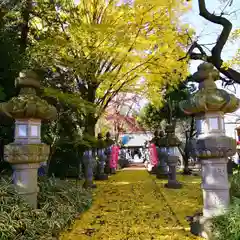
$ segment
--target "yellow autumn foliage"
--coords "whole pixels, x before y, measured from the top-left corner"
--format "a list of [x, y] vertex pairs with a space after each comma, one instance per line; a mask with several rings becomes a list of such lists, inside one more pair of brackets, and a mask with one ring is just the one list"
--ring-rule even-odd
[[[234, 66], [238, 69], [240, 65], [240, 48], [237, 48], [234, 55], [232, 59], [225, 62], [224, 61], [224, 65], [225, 67]], [[231, 35], [230, 39], [232, 42], [232, 43], [236, 45], [236, 48], [238, 44], [240, 39], [240, 29], [236, 29]]]
[[180, 179], [183, 183], [183, 189], [176, 190], [172, 189], [164, 189], [163, 185], [165, 181], [155, 180], [155, 177], [150, 175], [146, 170], [126, 170], [117, 173], [115, 176], [111, 176], [109, 180], [104, 182], [99, 182], [96, 190], [94, 190], [94, 199], [93, 206], [86, 212], [82, 216], [75, 224], [72, 230], [62, 235], [61, 240], [85, 240], [89, 239], [94, 240], [162, 240], [187, 240], [200, 239], [190, 234], [187, 221], [185, 220], [185, 216], [193, 214], [201, 207], [201, 202], [200, 177], [191, 177], [185, 176]]
[[[184, 56], [188, 37], [185, 31], [190, 31], [188, 26], [181, 23], [179, 19], [189, 8], [185, 0], [137, 0], [131, 1], [109, 0], [82, 0], [69, 4], [64, 3], [56, 10], [58, 22], [53, 22], [54, 27], [42, 18], [43, 25], [39, 28], [39, 20], [36, 15], [32, 22], [38, 22], [37, 27], [39, 31], [45, 31], [48, 38], [43, 40], [37, 41], [31, 49], [31, 56], [45, 67], [52, 66], [60, 66], [73, 72], [73, 87], [77, 88], [76, 75], [78, 80], [86, 87], [85, 91], [88, 92], [91, 87], [96, 93], [94, 101], [98, 106], [100, 112], [104, 109], [110, 100], [120, 91], [128, 91], [142, 94], [152, 101], [158, 102], [161, 97], [161, 89], [167, 84], [176, 85], [179, 81], [184, 80], [188, 73], [188, 66], [187, 61], [178, 61], [178, 59]], [[44, 10], [49, 14], [53, 14], [49, 9]]]

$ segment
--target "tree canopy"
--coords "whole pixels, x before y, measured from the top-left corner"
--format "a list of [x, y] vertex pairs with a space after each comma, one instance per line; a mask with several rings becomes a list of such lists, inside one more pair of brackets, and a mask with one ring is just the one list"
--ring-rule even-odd
[[70, 83], [74, 89], [80, 93], [82, 98], [97, 105], [96, 118], [100, 115], [115, 95], [119, 92], [129, 91], [143, 93], [152, 100], [159, 99], [159, 89], [166, 84], [166, 76], [171, 76], [171, 85], [177, 84], [176, 79], [184, 78], [188, 71], [187, 62], [177, 61], [183, 55], [187, 40], [186, 30], [189, 26], [183, 25], [179, 22], [179, 16], [187, 10], [184, 1], [145, 1], [141, 0], [119, 4], [119, 1], [91, 0], [84, 0], [75, 5], [71, 1], [45, 2], [32, 7], [32, 13], [33, 17], [31, 23], [35, 28], [35, 35], [33, 41], [33, 46], [28, 50], [34, 62], [44, 68], [54, 71], [59, 68], [64, 69], [70, 73], [71, 77]]
[[150, 102], [144, 107], [142, 109], [138, 117], [138, 119], [139, 123], [143, 125], [145, 127], [150, 130], [158, 130], [163, 128], [163, 123], [164, 121], [170, 123], [173, 121], [182, 120], [188, 118], [181, 110], [179, 107], [179, 103], [180, 101], [188, 99], [190, 97], [191, 93], [195, 91], [195, 85], [186, 82], [182, 82], [184, 83], [181, 83], [175, 88], [170, 87], [166, 89], [166, 93], [164, 95], [164, 101], [162, 102], [162, 106], [157, 106], [153, 104]]

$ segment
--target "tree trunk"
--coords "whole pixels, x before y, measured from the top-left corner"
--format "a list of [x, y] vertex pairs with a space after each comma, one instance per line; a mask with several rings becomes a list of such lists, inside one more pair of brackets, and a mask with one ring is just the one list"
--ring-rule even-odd
[[191, 170], [190, 172], [189, 165], [189, 157], [190, 159], [189, 152], [189, 138], [188, 140], [187, 138], [186, 143], [184, 150], [183, 159], [184, 167], [183, 174], [187, 175], [190, 174]]
[[21, 12], [22, 20], [21, 29], [20, 46], [20, 51], [21, 53], [25, 53], [26, 47], [27, 49], [28, 39], [29, 27], [30, 13], [32, 9], [32, 0], [26, 0], [26, 2], [23, 7]]
[[187, 131], [185, 134], [186, 142], [185, 141], [184, 153], [182, 154], [184, 165], [183, 175], [184, 174], [186, 174], [187, 175], [191, 173], [191, 170], [189, 168], [190, 149], [190, 142], [194, 135], [194, 129], [195, 131], [194, 122], [195, 124], [194, 116], [191, 116], [190, 132], [188, 137]]
[[0, 138], [0, 162], [4, 161], [4, 142], [2, 138]]
[[97, 122], [97, 118], [94, 115], [94, 113], [89, 113], [86, 117], [85, 131], [83, 132], [89, 136], [95, 137], [95, 127]]

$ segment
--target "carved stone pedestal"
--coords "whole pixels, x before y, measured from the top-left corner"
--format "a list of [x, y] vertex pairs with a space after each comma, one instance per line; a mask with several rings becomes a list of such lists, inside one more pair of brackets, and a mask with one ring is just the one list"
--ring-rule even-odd
[[86, 152], [85, 150], [83, 157], [84, 171], [84, 175], [85, 181], [83, 185], [84, 188], [96, 188], [96, 186], [97, 185], [93, 184], [93, 174], [94, 160], [92, 150], [87, 150]]
[[6, 145], [4, 150], [5, 154], [5, 159], [10, 163], [11, 163], [14, 171], [13, 176], [13, 182], [18, 193], [29, 203], [32, 208], [37, 208], [37, 201], [38, 187], [37, 182], [38, 174], [38, 170], [40, 163], [46, 160], [49, 154], [49, 146], [42, 144], [23, 144], [11, 143], [13, 144]]
[[103, 149], [99, 149], [97, 152], [97, 154], [99, 159], [97, 165], [97, 172], [95, 178], [95, 180], [108, 180], [108, 176], [105, 172], [106, 158], [106, 154], [105, 156], [104, 151]]
[[115, 168], [111, 168], [110, 170], [110, 174], [116, 174], [116, 169]]
[[227, 164], [228, 158], [220, 158], [218, 159], [203, 159], [202, 162], [202, 185], [201, 185], [203, 193], [203, 211], [202, 215], [195, 215], [192, 220], [190, 224], [191, 232], [196, 235], [200, 236], [207, 239], [211, 239], [212, 230], [211, 219], [216, 216], [223, 214], [228, 207], [230, 202], [229, 189], [228, 177], [227, 170]]
[[167, 173], [163, 168], [163, 166], [158, 166], [156, 172], [156, 178], [159, 179], [167, 179], [169, 175], [169, 174], [168, 170]]
[[182, 184], [177, 181], [176, 176], [176, 168], [178, 161], [178, 157], [176, 156], [167, 156], [167, 161], [169, 168], [168, 183], [166, 184], [165, 185], [166, 188], [178, 189], [182, 188]]
[[158, 158], [158, 165], [156, 171], [156, 178], [160, 179], [164, 179], [168, 178], [169, 173], [168, 171], [168, 167], [166, 161], [165, 161], [167, 156], [166, 153], [162, 152], [160, 148], [158, 147], [157, 146]]
[[38, 169], [40, 165], [39, 163], [34, 163], [30, 164], [21, 164], [13, 165], [14, 172], [13, 175], [13, 182], [18, 193], [29, 203], [32, 208], [36, 209], [37, 207], [37, 197], [39, 189], [37, 184], [38, 170]]
[[202, 213], [199, 213], [194, 216], [187, 219], [190, 223], [190, 232], [194, 235], [199, 236], [206, 239], [211, 239], [212, 237], [213, 228], [212, 225], [211, 218], [206, 218], [202, 216]]
[[204, 205], [203, 212], [203, 216], [206, 218], [221, 214], [229, 205], [230, 200], [229, 191], [229, 187], [227, 169], [227, 158], [222, 158], [218, 159], [206, 159], [202, 160], [202, 179], [203, 201]]

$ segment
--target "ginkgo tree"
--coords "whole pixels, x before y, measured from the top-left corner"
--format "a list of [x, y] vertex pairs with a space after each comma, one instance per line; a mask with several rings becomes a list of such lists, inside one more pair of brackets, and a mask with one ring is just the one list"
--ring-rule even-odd
[[179, 79], [184, 79], [188, 73], [188, 61], [177, 61], [186, 54], [183, 53], [188, 43], [187, 26], [180, 22], [179, 17], [189, 9], [184, 0], [137, 0], [131, 1], [107, 0], [88, 0], [72, 1], [54, 0], [50, 1], [40, 0], [31, 7], [32, 18], [29, 24], [33, 30], [32, 45], [28, 50], [33, 64], [53, 72], [60, 68], [71, 76], [68, 84], [79, 97], [95, 105], [95, 111], [86, 114], [86, 132], [94, 136], [94, 128], [98, 118], [104, 111], [111, 100], [120, 92], [131, 92], [143, 94], [153, 102], [158, 102], [161, 98], [161, 90], [167, 84], [174, 85], [178, 84]]

